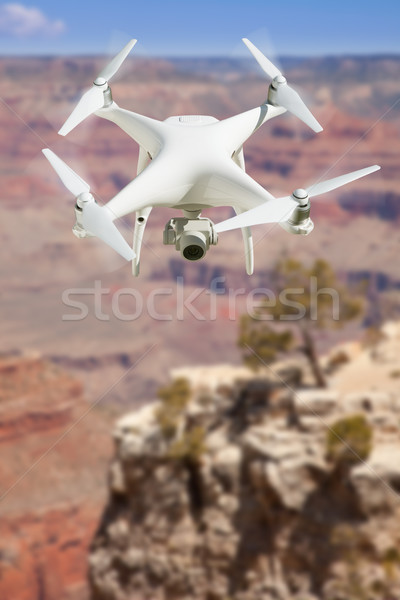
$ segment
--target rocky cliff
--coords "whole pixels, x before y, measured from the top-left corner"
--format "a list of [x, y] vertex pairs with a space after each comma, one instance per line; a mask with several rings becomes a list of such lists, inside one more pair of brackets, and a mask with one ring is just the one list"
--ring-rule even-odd
[[[385, 336], [373, 350], [350, 344], [333, 354], [329, 362], [338, 391], [302, 388], [297, 370], [258, 376], [226, 366], [175, 371], [175, 382], [161, 392], [163, 399], [119, 420], [114, 431], [116, 450], [110, 473], [110, 499], [91, 549], [90, 566], [92, 600], [229, 600], [332, 600], [400, 598], [400, 506], [398, 493], [400, 489], [400, 397], [395, 365], [399, 363], [400, 328], [387, 326]], [[356, 384], [361, 390], [366, 372], [365, 391], [345, 391]], [[370, 377], [376, 364], [377, 380]], [[387, 385], [380, 384], [386, 376]]]
[[37, 355], [15, 355], [0, 356], [0, 600], [84, 600], [88, 597], [87, 580], [87, 555], [106, 497], [104, 472], [111, 453], [106, 419], [97, 409], [86, 415], [89, 407], [83, 393], [82, 384], [64, 370]]

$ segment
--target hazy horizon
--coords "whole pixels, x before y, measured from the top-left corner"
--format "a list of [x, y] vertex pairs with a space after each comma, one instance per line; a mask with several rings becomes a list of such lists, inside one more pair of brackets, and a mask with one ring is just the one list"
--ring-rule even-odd
[[[279, 61], [286, 61], [291, 60], [301, 61], [319, 59], [345, 59], [347, 58], [364, 60], [379, 59], [395, 59], [400, 58], [400, 50], [391, 52], [383, 52], [358, 53], [350, 52], [346, 53], [308, 54], [282, 54], [274, 55], [273, 59]], [[188, 61], [193, 60], [227, 60], [240, 63], [248, 63], [249, 66], [258, 67], [256, 62], [253, 57], [248, 58], [241, 56], [232, 56], [228, 54], [193, 54], [181, 55], [175, 54], [157, 55], [133, 54], [132, 52], [129, 59], [146, 60]], [[51, 52], [18, 54], [4, 53], [0, 52], [0, 59], [31, 59], [41, 58], [45, 59], [58, 58], [103, 58], [112, 57], [112, 53], [108, 52], [77, 52], [61, 53]]]

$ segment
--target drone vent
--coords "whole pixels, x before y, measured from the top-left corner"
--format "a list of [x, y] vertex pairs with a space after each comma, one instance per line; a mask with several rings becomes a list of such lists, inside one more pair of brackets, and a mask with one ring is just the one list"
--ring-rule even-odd
[[189, 122], [197, 122], [202, 120], [202, 116], [198, 115], [185, 115], [179, 117], [179, 121], [188, 123]]

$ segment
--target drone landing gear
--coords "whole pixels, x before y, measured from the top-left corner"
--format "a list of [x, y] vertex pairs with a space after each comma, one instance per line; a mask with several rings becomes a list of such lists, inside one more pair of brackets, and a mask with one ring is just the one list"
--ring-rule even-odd
[[[250, 226], [241, 228], [244, 246], [245, 257], [246, 271], [248, 275], [252, 275], [254, 271], [254, 253], [253, 240]], [[246, 211], [236, 207], [234, 209], [237, 215], [242, 213]]]
[[133, 238], [133, 249], [135, 253], [135, 257], [132, 261], [132, 272], [133, 276], [138, 277], [140, 270], [140, 259], [141, 247], [143, 239], [144, 232], [147, 221], [153, 207], [147, 207], [136, 212], [136, 217]]

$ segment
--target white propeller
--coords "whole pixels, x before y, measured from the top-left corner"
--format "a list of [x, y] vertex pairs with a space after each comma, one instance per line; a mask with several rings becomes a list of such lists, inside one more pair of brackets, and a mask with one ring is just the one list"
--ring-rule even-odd
[[374, 165], [363, 169], [328, 180], [314, 184], [305, 189], [298, 189], [290, 196], [279, 198], [275, 198], [264, 203], [239, 215], [216, 224], [214, 228], [217, 233], [260, 224], [286, 222], [290, 217], [297, 206], [306, 206], [310, 198], [333, 190], [376, 171], [380, 169], [380, 166]]
[[298, 202], [290, 196], [281, 198], [275, 198], [260, 205], [241, 214], [221, 222], [214, 226], [215, 231], [218, 233], [244, 227], [248, 227], [259, 224], [275, 223], [287, 220], [298, 205]]
[[243, 38], [243, 41], [266, 74], [273, 80], [271, 84], [268, 100], [272, 104], [281, 106], [296, 116], [316, 132], [322, 131], [322, 127], [315, 118], [305, 104], [296, 91], [288, 85], [286, 79], [278, 68], [257, 49], [247, 38]]
[[80, 219], [80, 223], [86, 231], [98, 237], [111, 247], [124, 258], [129, 261], [135, 257], [135, 253], [125, 240], [113, 222], [113, 215], [106, 206], [101, 207], [95, 201], [90, 191], [90, 186], [53, 152], [49, 149], [42, 149], [43, 153], [54, 169], [67, 189], [76, 197], [78, 206], [81, 211]]
[[310, 186], [306, 190], [310, 198], [322, 194], [326, 193], [347, 184], [351, 182], [374, 172], [381, 169], [381, 167], [377, 165], [374, 165], [369, 167], [336, 177], [326, 181], [318, 182]]
[[88, 91], [84, 93], [77, 105], [58, 133], [64, 136], [77, 126], [81, 122], [90, 115], [104, 106], [104, 93], [108, 88], [108, 82], [118, 70], [129, 53], [136, 43], [137, 39], [132, 39], [110, 62], [107, 66], [103, 68], [93, 83], [93, 85]]
[[84, 193], [90, 193], [90, 186], [53, 152], [47, 148], [42, 150], [42, 152], [50, 163], [67, 189], [76, 197]]

